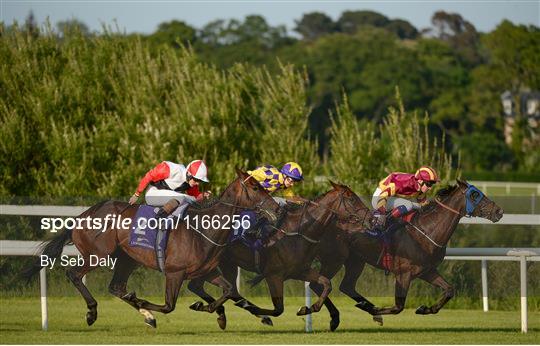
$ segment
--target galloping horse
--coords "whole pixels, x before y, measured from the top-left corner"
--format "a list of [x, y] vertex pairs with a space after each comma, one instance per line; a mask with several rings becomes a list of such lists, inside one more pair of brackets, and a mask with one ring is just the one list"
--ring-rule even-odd
[[[87, 324], [91, 325], [97, 320], [97, 303], [82, 281], [84, 275], [96, 267], [89, 266], [89, 255], [97, 255], [101, 259], [111, 255], [118, 259], [109, 288], [110, 292], [138, 310], [145, 318], [146, 323], [155, 327], [156, 321], [150, 310], [168, 313], [174, 310], [180, 288], [184, 280], [202, 277], [223, 289], [223, 295], [215, 302], [203, 308], [211, 312], [224, 303], [231, 295], [231, 285], [216, 269], [231, 229], [211, 228], [201, 230], [188, 228], [184, 222], [179, 222], [176, 228], [170, 231], [164, 268], [166, 280], [165, 305], [159, 305], [137, 298], [134, 292], [127, 294], [126, 287], [128, 278], [136, 267], [140, 264], [153, 269], [158, 269], [155, 252], [129, 245], [130, 229], [109, 227], [105, 232], [83, 229], [65, 230], [50, 241], [44, 247], [43, 254], [53, 258], [59, 257], [65, 244], [73, 242], [84, 258], [84, 265], [70, 268], [66, 274], [86, 301], [88, 309], [86, 316]], [[251, 208], [275, 217], [280, 207], [265, 190], [261, 189], [257, 181], [242, 171], [237, 170], [238, 177], [229, 185], [217, 200], [208, 207], [188, 207], [187, 215], [192, 217], [205, 215], [230, 216], [243, 209]], [[124, 202], [114, 201], [106, 201], [92, 207], [80, 215], [79, 218], [103, 218], [110, 214], [133, 220], [138, 209], [137, 205], [132, 206]], [[29, 279], [42, 268], [39, 260], [23, 273], [23, 277]]]
[[[283, 291], [284, 280], [293, 279], [320, 284], [323, 288], [319, 299], [310, 307], [305, 306], [300, 308], [296, 315], [303, 315], [319, 311], [331, 290], [331, 283], [328, 279], [311, 268], [311, 264], [317, 253], [317, 248], [324, 233], [333, 228], [328, 225], [333, 225], [342, 230], [348, 232], [363, 230], [366, 224], [371, 222], [371, 213], [358, 196], [346, 186], [332, 183], [333, 189], [311, 202], [307, 202], [304, 206], [294, 211], [289, 211], [282, 217], [282, 221], [277, 227], [277, 231], [271, 240], [277, 242], [264, 250], [264, 263], [261, 274], [254, 280], [253, 285], [265, 278], [268, 285], [274, 307], [273, 310], [260, 308], [241, 296], [238, 291], [235, 282], [238, 266], [250, 272], [257, 272], [257, 267], [252, 250], [240, 242], [229, 245], [221, 259], [219, 266], [225, 278], [234, 285], [232, 298], [236, 305], [261, 318], [264, 324], [273, 324], [268, 316], [280, 316], [284, 310]], [[204, 289], [204, 278], [192, 280], [187, 287], [207, 302], [211, 303], [215, 300]], [[226, 325], [226, 319], [224, 307], [217, 309], [219, 326], [224, 329]], [[196, 302], [190, 307], [195, 310], [200, 310], [201, 302]]]
[[[493, 222], [499, 221], [503, 214], [503, 210], [475, 187], [464, 181], [457, 180], [457, 185], [441, 190], [433, 200], [416, 214], [411, 221], [406, 223], [391, 236], [390, 251], [393, 256], [393, 264], [390, 270], [395, 276], [395, 306], [380, 308], [375, 306], [356, 291], [356, 283], [362, 272], [366, 263], [380, 269], [384, 269], [379, 261], [382, 246], [378, 240], [361, 233], [351, 234], [349, 238], [333, 238], [333, 232], [327, 232], [321, 243], [321, 250], [319, 254], [321, 262], [320, 274], [332, 279], [344, 264], [345, 274], [339, 287], [341, 291], [357, 302], [355, 306], [373, 315], [373, 319], [382, 325], [382, 314], [398, 314], [403, 310], [411, 281], [419, 278], [443, 290], [443, 295], [435, 305], [429, 307], [422, 305], [416, 309], [416, 314], [436, 314], [454, 295], [453, 287], [439, 274], [436, 268], [444, 259], [447, 244], [462, 217], [475, 216], [485, 218]], [[339, 312], [329, 298], [324, 302], [331, 316], [330, 329], [335, 330], [339, 324]], [[323, 287], [315, 282], [309, 285], [319, 295], [323, 293]]]

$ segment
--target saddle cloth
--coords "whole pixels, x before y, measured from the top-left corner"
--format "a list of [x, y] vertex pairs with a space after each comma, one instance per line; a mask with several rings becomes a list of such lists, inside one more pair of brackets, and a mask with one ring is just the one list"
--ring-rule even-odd
[[[155, 251], [158, 267], [164, 273], [165, 254], [169, 232], [168, 232], [174, 223], [174, 219], [170, 217], [166, 222], [165, 219], [157, 219], [156, 215], [160, 208], [153, 207], [146, 205], [140, 205], [132, 222], [130, 234], [129, 245]], [[163, 226], [162, 230], [155, 226]]]

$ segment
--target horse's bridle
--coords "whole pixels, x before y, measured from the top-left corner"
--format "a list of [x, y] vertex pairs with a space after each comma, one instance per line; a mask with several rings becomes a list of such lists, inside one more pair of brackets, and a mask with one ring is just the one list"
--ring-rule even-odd
[[[470, 218], [474, 212], [485, 196], [485, 194], [473, 185], [467, 183], [467, 188], [464, 193], [466, 200], [466, 213], [464, 214], [457, 210], [453, 208], [448, 206], [441, 201], [437, 198], [434, 199], [437, 204], [446, 209], [456, 214], [460, 217], [465, 217]], [[410, 222], [407, 223], [411, 226], [425, 237], [432, 243], [439, 248], [443, 248], [443, 246], [437, 243], [432, 239], [424, 232], [415, 225]], [[479, 193], [478, 197], [473, 199], [471, 195], [474, 191]], [[464, 191], [460, 189], [461, 193]]]
[[[470, 218], [478, 206], [485, 197], [484, 193], [473, 185], [467, 183], [467, 187], [464, 193], [465, 195], [466, 203], [465, 214], [464, 214], [457, 210], [446, 205], [441, 201], [437, 198], [435, 198], [435, 202], [444, 208], [460, 216], [461, 217], [465, 217]], [[474, 192], [478, 192], [478, 197], [474, 198], [472, 196]]]

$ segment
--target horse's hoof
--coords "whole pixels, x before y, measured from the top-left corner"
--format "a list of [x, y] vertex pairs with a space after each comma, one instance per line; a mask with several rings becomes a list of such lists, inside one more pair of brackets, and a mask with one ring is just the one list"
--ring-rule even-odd
[[149, 326], [154, 327], [152, 328], [157, 328], [157, 324], [156, 319], [145, 318], [144, 322]]
[[338, 327], [340, 323], [340, 319], [338, 314], [337, 316], [332, 316], [330, 323], [330, 329], [332, 332], [336, 330]]
[[415, 312], [416, 314], [425, 315], [430, 313], [430, 309], [426, 306], [425, 305], [421, 305], [421, 306], [417, 308]]
[[203, 302], [199, 301], [197, 301], [193, 303], [188, 307], [191, 309], [197, 311], [202, 311], [204, 305]]
[[380, 315], [376, 315], [372, 317], [374, 322], [378, 323], [379, 326], [383, 326], [383, 317]]
[[261, 319], [261, 323], [268, 326], [272, 326], [273, 328], [273, 323], [272, 319], [268, 316], [263, 316]]
[[220, 329], [225, 330], [226, 328], [227, 321], [226, 320], [226, 315], [223, 313], [218, 316], [217, 321], [220, 328]]
[[299, 316], [303, 316], [311, 313], [309, 308], [306, 306], [301, 307], [297, 312], [296, 315]]
[[89, 326], [93, 325], [93, 324], [97, 319], [97, 312], [88, 311], [86, 315], [86, 321], [88, 325]]

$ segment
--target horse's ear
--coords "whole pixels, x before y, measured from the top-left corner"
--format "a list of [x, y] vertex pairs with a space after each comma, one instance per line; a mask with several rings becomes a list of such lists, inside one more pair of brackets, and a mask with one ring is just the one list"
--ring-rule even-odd
[[456, 182], [457, 182], [459, 186], [467, 186], [467, 185], [466, 181], [464, 181], [458, 178], [456, 178]]
[[239, 179], [240, 178], [245, 178], [247, 174], [247, 173], [240, 169], [241, 168], [235, 167], [236, 173]]
[[332, 186], [335, 190], [339, 190], [341, 187], [342, 186], [336, 183], [331, 180], [328, 180], [328, 181]]

